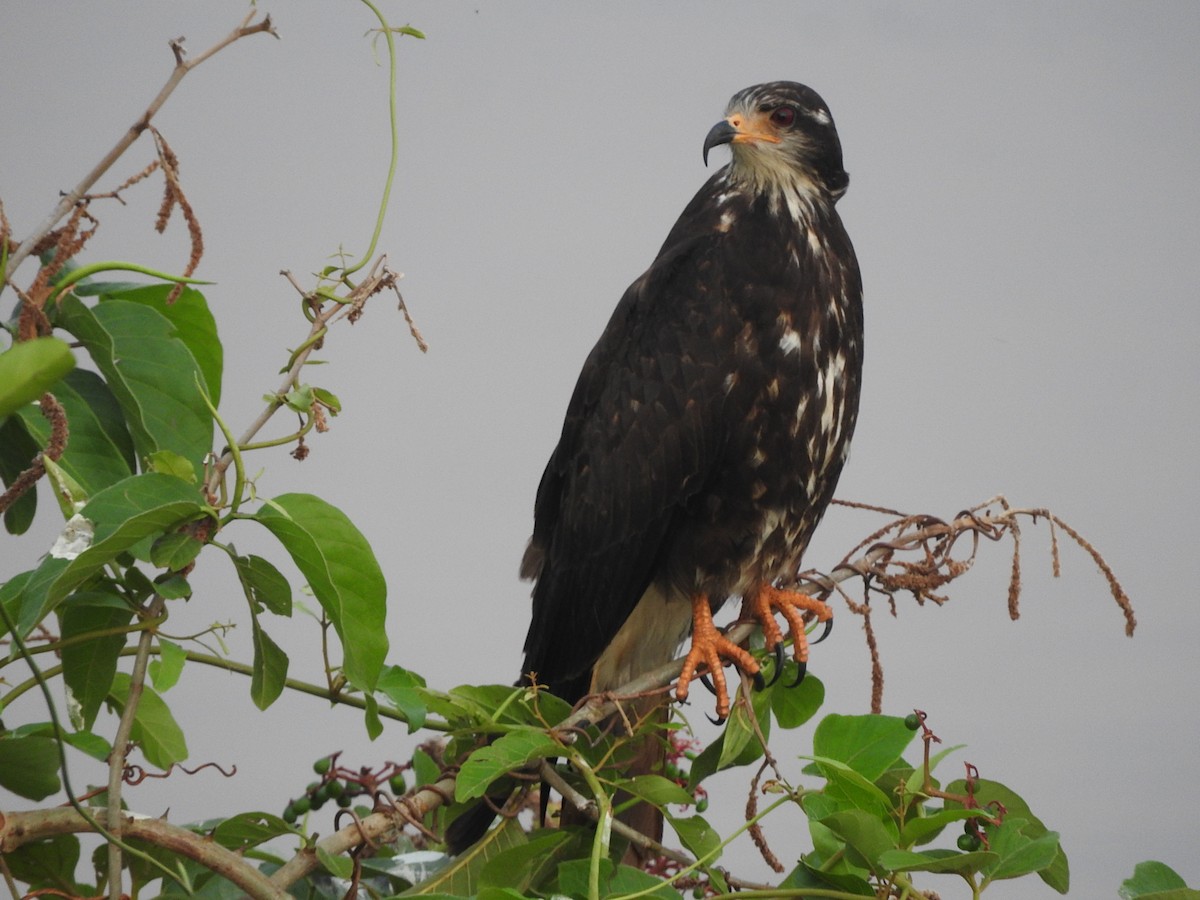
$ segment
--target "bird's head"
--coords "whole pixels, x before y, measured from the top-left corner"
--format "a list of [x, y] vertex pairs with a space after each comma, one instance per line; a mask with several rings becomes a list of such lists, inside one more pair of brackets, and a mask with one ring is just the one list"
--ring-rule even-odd
[[725, 118], [709, 131], [703, 146], [705, 164], [709, 151], [716, 146], [729, 143], [732, 153], [731, 176], [759, 191], [812, 196], [819, 193], [835, 202], [845, 191], [849, 178], [843, 167], [841, 145], [828, 107], [815, 91], [800, 83], [779, 81], [757, 85], [738, 92], [729, 102]]

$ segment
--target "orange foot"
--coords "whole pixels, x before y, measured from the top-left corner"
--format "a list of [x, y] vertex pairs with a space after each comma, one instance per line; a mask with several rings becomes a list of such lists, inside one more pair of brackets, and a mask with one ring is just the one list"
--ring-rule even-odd
[[[711, 677], [716, 698], [716, 711], [720, 720], [726, 719], [730, 711], [730, 701], [723, 669], [724, 661], [731, 662], [747, 675], [753, 676], [761, 687], [762, 679], [760, 666], [748, 651], [728, 640], [714, 625], [708, 599], [704, 594], [693, 597], [693, 630], [691, 644], [676, 686], [676, 698], [681, 701], [687, 699], [689, 686], [702, 664]], [[807, 664], [809, 647], [801, 612], [812, 612], [820, 622], [827, 622], [826, 635], [832, 623], [832, 611], [827, 604], [805, 594], [780, 589], [767, 585], [745, 599], [743, 608], [762, 626], [767, 651], [775, 651], [782, 645], [783, 635], [773, 616], [776, 609], [785, 616], [794, 647], [794, 656], [800, 668], [796, 684], [803, 678]]]
[[808, 660], [809, 646], [801, 611], [813, 613], [819, 622], [827, 622], [825, 631], [820, 640], [827, 634], [832, 624], [832, 610], [827, 604], [806, 594], [765, 585], [757, 593], [746, 598], [744, 608], [762, 625], [766, 650], [773, 651], [782, 643], [783, 636], [774, 618], [774, 611], [780, 611], [786, 620], [794, 648], [794, 657], [800, 669], [796, 684], [803, 678]]
[[720, 721], [726, 719], [730, 711], [730, 702], [723, 670], [723, 660], [731, 661], [740, 669], [750, 675], [758, 675], [760, 667], [749, 652], [728, 640], [714, 625], [707, 595], [693, 596], [693, 629], [690, 647], [676, 686], [676, 698], [681, 701], [687, 699], [689, 683], [697, 672], [698, 666], [703, 663], [712, 679], [716, 701], [716, 711]]

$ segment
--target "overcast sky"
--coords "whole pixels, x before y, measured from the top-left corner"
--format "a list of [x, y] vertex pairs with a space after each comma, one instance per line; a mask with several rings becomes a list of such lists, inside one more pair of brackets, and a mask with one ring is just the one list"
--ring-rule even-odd
[[[1101, 576], [1084, 553], [1063, 542], [1063, 578], [1050, 579], [1047, 530], [1025, 526], [1022, 620], [1006, 616], [1007, 548], [990, 546], [940, 610], [900, 601], [898, 620], [877, 616], [891, 714], [922, 707], [945, 742], [970, 745], [960, 756], [1022, 793], [1069, 853], [1074, 896], [1111, 896], [1140, 859], [1161, 858], [1200, 886], [1196, 838], [1200, 604], [1194, 597], [1198, 491], [1200, 280], [1200, 6], [1194, 3], [686, 4], [384, 3], [389, 18], [424, 29], [428, 41], [401, 41], [401, 167], [382, 242], [431, 350], [422, 357], [386, 297], [328, 339], [314, 382], [340, 395], [346, 409], [301, 465], [280, 452], [250, 461], [263, 496], [307, 489], [340, 506], [370, 538], [389, 581], [391, 661], [422, 672], [436, 687], [515, 678], [528, 617], [528, 587], [516, 578], [537, 484], [579, 367], [626, 285], [647, 266], [676, 216], [706, 177], [700, 143], [734, 91], [768, 79], [802, 80], [824, 96], [839, 128], [852, 185], [839, 207], [859, 254], [865, 286], [867, 355], [862, 412], [839, 496], [945, 517], [1001, 491], [1017, 506], [1050, 506], [1103, 551], [1136, 604], [1140, 629], [1131, 641]], [[282, 41], [259, 36], [236, 45], [190, 74], [156, 121], [182, 161], [183, 183], [205, 230], [207, 293], [227, 348], [223, 416], [240, 432], [306, 329], [279, 269], [314, 272], [340, 247], [359, 254], [369, 236], [387, 162], [386, 79], [363, 35], [375, 23], [363, 6], [347, 3], [259, 3], [275, 17]], [[129, 3], [13, 4], [0, 31], [0, 196], [18, 237], [27, 233], [139, 115], [171, 69], [167, 40], [182, 34], [197, 53], [236, 25], [242, 3]], [[290, 697], [258, 716], [243, 680], [194, 667], [167, 699], [206, 712], [185, 722], [193, 760], [238, 764], [233, 784], [205, 774], [130, 791], [133, 808], [183, 821], [259, 806], [277, 810], [306, 783], [313, 758], [346, 747], [355, 765], [407, 757], [412, 743], [395, 727], [370, 746], [355, 714]], [[153, 235], [154, 187], [94, 210], [104, 223], [87, 259], [125, 258], [178, 271], [186, 258], [184, 229]], [[864, 712], [869, 704], [868, 660], [857, 622], [845, 613], [809, 667], [828, 687], [827, 711]], [[223, 561], [203, 562], [196, 598], [170, 623], [176, 634], [247, 616]], [[807, 563], [828, 569], [878, 520], [834, 510], [812, 544]], [[42, 526], [22, 542], [0, 537], [0, 579], [32, 566], [57, 530], [44, 505]], [[300, 678], [317, 674], [316, 631], [308, 621], [277, 628]], [[110, 189], [153, 157], [143, 142], [100, 185]], [[774, 750], [783, 758], [807, 751], [809, 733], [792, 734]], [[226, 535], [243, 550], [270, 550], [249, 528]], [[989, 897], [1035, 896], [1041, 883], [997, 886]], [[733, 785], [715, 802], [737, 819], [743, 789]], [[34, 703], [4, 716], [8, 726], [43, 715]], [[955, 879], [925, 880], [945, 897], [963, 896]], [[229, 642], [248, 659], [246, 634]], [[759, 862], [731, 867], [761, 876]]]

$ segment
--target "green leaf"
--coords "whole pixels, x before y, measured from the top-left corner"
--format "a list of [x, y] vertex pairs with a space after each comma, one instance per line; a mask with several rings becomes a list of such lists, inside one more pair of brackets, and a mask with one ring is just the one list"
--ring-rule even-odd
[[999, 857], [995, 865], [984, 869], [985, 875], [994, 880], [1011, 879], [1047, 868], [1055, 860], [1059, 846], [1058, 833], [1046, 832], [1035, 838], [1022, 833], [1022, 829], [1029, 824], [1026, 820], [1013, 816], [1009, 813], [999, 828], [988, 830], [991, 851]]
[[902, 718], [878, 715], [848, 715], [830, 714], [825, 717], [817, 727], [813, 737], [813, 755], [843, 762], [872, 783], [895, 764], [916, 733], [907, 729]]
[[77, 592], [69, 603], [60, 608], [61, 636], [65, 644], [61, 651], [64, 684], [68, 695], [67, 706], [73, 726], [78, 730], [91, 730], [102, 702], [106, 698], [116, 672], [120, 652], [126, 644], [128, 635], [121, 633], [92, 637], [77, 644], [73, 641], [94, 633], [124, 627], [133, 619], [133, 612], [120, 596], [111, 591]]
[[153, 582], [154, 590], [165, 600], [186, 599], [192, 597], [192, 589], [188, 580], [182, 575], [175, 573], [165, 573], [156, 577]]
[[[187, 758], [187, 750], [185, 738], [165, 702], [151, 687], [144, 685], [135, 712], [131, 736], [139, 745], [147, 761], [158, 768], [165, 769]], [[109, 701], [118, 711], [122, 711], [130, 693], [131, 679], [127, 673], [117, 672], [109, 692]]]
[[[1028, 839], [1038, 839], [1049, 832], [1045, 825], [1033, 814], [1025, 800], [1005, 785], [986, 779], [977, 779], [974, 784], [974, 797], [979, 806], [986, 807], [995, 801], [1001, 803], [1007, 811], [1007, 816], [1026, 820], [1021, 832]], [[1066, 893], [1069, 887], [1069, 864], [1065, 853], [1060, 845], [1052, 863], [1038, 872], [1040, 878], [1048, 885], [1060, 893]], [[967, 793], [965, 781], [961, 779], [950, 783], [945, 789], [947, 793], [963, 795]], [[962, 804], [949, 800], [944, 803], [947, 809], [962, 808]]]
[[409, 734], [413, 733], [424, 725], [427, 715], [427, 709], [421, 697], [419, 689], [425, 687], [425, 680], [417, 674], [393, 665], [385, 668], [378, 681], [376, 690], [383, 693], [397, 710], [403, 715], [407, 724]]
[[166, 692], [178, 682], [186, 659], [186, 652], [181, 646], [158, 635], [159, 657], [149, 663], [149, 673], [155, 689], [161, 693]]
[[304, 576], [341, 639], [344, 653], [343, 670], [352, 684], [367, 692], [374, 690], [388, 647], [385, 624], [386, 608], [386, 585], [378, 563], [366, 539], [341, 511], [317, 497], [307, 494], [287, 494], [276, 498], [257, 512], [254, 516], [280, 540]]
[[13, 878], [28, 885], [30, 893], [41, 891], [50, 896], [86, 896], [92, 892], [78, 885], [74, 880], [73, 876], [77, 869], [81, 852], [77, 836], [62, 834], [43, 840], [27, 843], [14, 850], [4, 852], [4, 861]]
[[1200, 892], [1189, 888], [1182, 877], [1166, 864], [1156, 861], [1144, 861], [1136, 865], [1132, 877], [1123, 881], [1119, 891], [1120, 900], [1137, 900], [1141, 898], [1159, 900], [1199, 900]]
[[260, 612], [265, 609], [277, 615], [290, 617], [292, 613], [292, 596], [290, 584], [274, 565], [262, 557], [251, 555], [247, 556], [234, 556], [233, 561], [244, 592], [254, 612]]
[[[723, 730], [717, 762], [717, 769], [724, 769], [734, 766], [748, 765], [763, 756], [763, 741], [769, 739], [771, 723], [770, 706], [773, 689], [751, 692], [749, 708], [743, 703], [735, 701], [732, 712]], [[739, 701], [745, 696], [740, 685], [735, 698]], [[762, 733], [761, 741], [755, 727], [755, 721]]]
[[327, 408], [331, 415], [335, 416], [342, 411], [342, 406], [338, 397], [325, 389], [313, 387], [312, 391], [314, 399], [318, 401]]
[[54, 547], [24, 585], [20, 602], [18, 626], [21, 633], [26, 634], [61, 602], [67, 595], [141, 540], [176, 527], [205, 513], [206, 509], [195, 489], [178, 479], [153, 472], [128, 478], [96, 494], [79, 513], [78, 520], [90, 524], [94, 533], [89, 545], [72, 558], [66, 558]]
[[492, 829], [479, 841], [454, 859], [434, 876], [402, 893], [401, 897], [435, 895], [462, 897], [472, 897], [477, 893], [479, 876], [486, 863], [511, 848], [525, 843], [527, 839], [520, 823], [513, 819], [505, 819], [497, 827]]
[[995, 853], [981, 850], [968, 853], [963, 853], [946, 849], [933, 849], [928, 851], [916, 852], [901, 850], [890, 850], [880, 855], [879, 864], [884, 871], [892, 872], [907, 871], [924, 871], [934, 873], [951, 873], [966, 875], [979, 872], [988, 866], [995, 864], [997, 857]]
[[886, 868], [880, 863], [881, 855], [888, 851], [896, 849], [898, 830], [893, 822], [885, 823], [870, 813], [856, 809], [846, 809], [821, 818], [820, 823], [842, 839], [846, 844], [860, 859], [859, 865], [864, 865], [877, 874], [886, 874]]
[[526, 843], [506, 850], [490, 858], [483, 866], [480, 872], [478, 882], [480, 888], [511, 888], [521, 892], [529, 889], [554, 873], [565, 852], [574, 844], [573, 835], [564, 831], [555, 831], [532, 838]]
[[617, 788], [657, 806], [663, 807], [670, 804], [686, 806], [695, 803], [693, 795], [674, 781], [657, 774], [644, 774], [618, 783]]
[[175, 334], [188, 348], [203, 374], [205, 388], [214, 407], [220, 406], [223, 360], [223, 346], [219, 338], [215, 320], [202, 293], [191, 287], [184, 287], [174, 303], [168, 304], [167, 299], [176, 286], [169, 284], [156, 284], [131, 287], [115, 286], [102, 297], [102, 304], [114, 300], [134, 302], [152, 308], [169, 320], [175, 328]]
[[53, 387], [75, 366], [75, 357], [67, 343], [55, 337], [40, 337], [13, 345], [0, 354], [0, 419], [4, 418], [36, 400]]
[[316, 848], [316, 852], [318, 859], [325, 870], [336, 877], [345, 880], [352, 878], [354, 870], [353, 860], [346, 856], [333, 854], [318, 844]]
[[48, 737], [32, 736], [16, 737], [9, 735], [0, 735], [0, 787], [26, 799], [39, 801], [57, 792], [61, 786], [58, 775], [59, 753], [54, 740]]
[[265, 710], [277, 700], [284, 688], [289, 664], [288, 656], [269, 636], [261, 627], [256, 615], [252, 619], [252, 635], [254, 651], [251, 687], [251, 697], [256, 706], [261, 710]]
[[777, 687], [782, 684], [782, 688], [771, 691], [771, 711], [781, 728], [790, 729], [798, 727], [812, 718], [824, 702], [825, 692], [823, 683], [814, 675], [808, 675], [794, 688], [787, 687], [795, 678], [795, 662], [788, 660], [781, 675]]
[[[0, 479], [7, 488], [32, 463], [40, 448], [30, 435], [20, 417], [14, 416], [0, 422]], [[35, 516], [37, 505], [37, 489], [33, 488], [28, 490], [4, 511], [5, 528], [10, 534], [19, 535], [27, 531]]]
[[148, 455], [147, 460], [149, 470], [173, 476], [192, 484], [197, 484], [197, 479], [195, 467], [191, 461], [170, 450], [160, 450]]
[[155, 567], [177, 572], [185, 568], [193, 562], [205, 545], [188, 531], [175, 531], [163, 535], [156, 539], [151, 546], [150, 553], [151, 562]]
[[670, 823], [683, 844], [697, 859], [701, 859], [706, 864], [715, 863], [720, 856], [718, 849], [721, 843], [721, 837], [702, 816], [697, 814], [689, 817], [668, 817]]
[[146, 458], [157, 450], [170, 449], [198, 465], [211, 448], [213, 423], [196, 381], [205, 378], [198, 364], [170, 321], [152, 307], [116, 299], [90, 309], [72, 295], [61, 300], [58, 322], [84, 344], [124, 412], [139, 458]]
[[455, 797], [459, 802], [483, 796], [487, 789], [496, 779], [510, 771], [521, 767], [536, 759], [553, 757], [562, 753], [563, 747], [544, 732], [529, 728], [523, 728], [504, 735], [492, 743], [475, 751], [462, 766], [457, 779]]
[[277, 837], [288, 835], [295, 835], [303, 837], [303, 832], [277, 816], [261, 812], [249, 812], [236, 815], [219, 823], [212, 831], [212, 838], [220, 845], [231, 850], [241, 851]]
[[800, 757], [813, 759], [822, 775], [828, 783], [823, 793], [834, 801], [837, 809], [855, 808], [869, 813], [881, 821], [892, 825], [892, 811], [894, 805], [890, 798], [874, 784], [845, 763], [820, 757]]
[[947, 825], [972, 818], [978, 815], [979, 811], [959, 808], [940, 810], [929, 815], [917, 817], [905, 822], [901, 830], [900, 843], [905, 846], [917, 845], [927, 841], [942, 831]]
[[300, 413], [306, 413], [310, 411], [313, 403], [313, 393], [311, 388], [306, 385], [301, 385], [291, 390], [284, 396], [284, 400], [287, 406], [293, 410]]
[[379, 704], [374, 694], [363, 694], [364, 704], [364, 724], [369, 739], [373, 741], [383, 733], [383, 724], [379, 714]]

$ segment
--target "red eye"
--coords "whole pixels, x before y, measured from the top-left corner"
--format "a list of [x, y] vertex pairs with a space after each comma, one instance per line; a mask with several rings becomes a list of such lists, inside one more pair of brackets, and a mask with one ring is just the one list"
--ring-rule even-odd
[[796, 111], [793, 107], [787, 106], [781, 106], [772, 112], [770, 118], [773, 124], [782, 127], [789, 127], [794, 123], [796, 115]]

